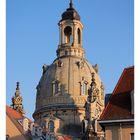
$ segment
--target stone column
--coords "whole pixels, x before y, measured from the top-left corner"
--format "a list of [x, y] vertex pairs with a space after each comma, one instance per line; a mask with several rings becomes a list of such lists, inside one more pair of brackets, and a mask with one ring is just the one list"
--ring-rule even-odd
[[80, 29], [80, 44], [82, 48], [82, 29]]
[[73, 23], [73, 45], [77, 44], [76, 43], [76, 23]]

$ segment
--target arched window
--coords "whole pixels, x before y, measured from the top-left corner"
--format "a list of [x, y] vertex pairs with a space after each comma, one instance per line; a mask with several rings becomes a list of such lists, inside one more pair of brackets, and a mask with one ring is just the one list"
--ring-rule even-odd
[[51, 119], [48, 124], [49, 133], [50, 132], [54, 132], [54, 123]]
[[82, 81], [81, 84], [81, 95], [87, 95], [88, 89], [88, 85], [86, 84], [89, 84], [85, 81]]
[[65, 39], [64, 37], [65, 42], [63, 43], [69, 43], [67, 44], [72, 43], [72, 28], [69, 26], [67, 26], [64, 30]]
[[78, 44], [81, 44], [81, 32], [79, 28], [78, 27], [77, 34], [77, 40]]

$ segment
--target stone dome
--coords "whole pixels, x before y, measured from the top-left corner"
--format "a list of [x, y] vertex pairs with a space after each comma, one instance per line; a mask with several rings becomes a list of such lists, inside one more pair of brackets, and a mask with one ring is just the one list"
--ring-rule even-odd
[[104, 89], [98, 73], [98, 65], [93, 66], [87, 61], [85, 57], [85, 53], [84, 49], [82, 45], [83, 26], [80, 20], [80, 16], [72, 6], [72, 0], [70, 2], [70, 6], [62, 15], [62, 19], [59, 23], [59, 43], [57, 51], [57, 57], [51, 65], [43, 65], [43, 72], [40, 80], [37, 86], [36, 105], [35, 111], [33, 115], [35, 122], [46, 127], [49, 130], [49, 120], [53, 120], [55, 128], [55, 133], [60, 133], [78, 137], [78, 134], [80, 134], [81, 128], [81, 123], [84, 118], [89, 118], [87, 108], [91, 93], [89, 92], [94, 91], [94, 95], [91, 96], [92, 99], [95, 99], [92, 105], [92, 112], [91, 116], [95, 118], [99, 118], [103, 110], [104, 106]]
[[[37, 87], [38, 92], [37, 94], [36, 111], [38, 111], [53, 106], [58, 106], [58, 105], [62, 107], [68, 105], [75, 105], [75, 103], [77, 107], [82, 107], [85, 105], [83, 104], [87, 98], [87, 91], [86, 93], [82, 93], [82, 84], [83, 82], [87, 84], [86, 91], [90, 87], [91, 79], [92, 78], [91, 73], [94, 73], [97, 86], [97, 87], [100, 91], [101, 83], [101, 81], [98, 74], [93, 66], [84, 58], [80, 58], [72, 56], [66, 57], [58, 58], [49, 66], [45, 66], [43, 67], [44, 71], [40, 81]], [[61, 85], [59, 85], [57, 93], [54, 93], [53, 89], [53, 85], [56, 81], [57, 82]], [[79, 101], [81, 97], [83, 101]]]

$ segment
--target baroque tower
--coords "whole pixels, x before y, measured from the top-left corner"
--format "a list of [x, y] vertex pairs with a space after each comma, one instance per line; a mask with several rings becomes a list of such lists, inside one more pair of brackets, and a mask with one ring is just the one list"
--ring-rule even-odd
[[33, 117], [36, 123], [45, 128], [50, 132], [65, 134], [72, 136], [74, 138], [79, 137], [82, 127], [82, 120], [86, 117], [88, 120], [87, 110], [85, 109], [85, 105], [87, 101], [88, 95], [88, 90], [92, 81], [92, 73], [94, 73], [94, 78], [98, 95], [95, 98], [99, 101], [92, 105], [92, 114], [91, 112], [92, 117], [98, 119], [103, 111], [104, 105], [104, 92], [102, 88], [102, 82], [99, 77], [97, 65], [93, 66], [86, 60], [85, 55], [85, 51], [82, 44], [82, 40], [83, 26], [80, 16], [76, 10], [74, 9], [72, 1], [71, 1], [68, 8], [66, 10], [62, 15], [62, 17], [58, 24], [59, 26], [59, 43], [57, 51], [57, 57], [51, 65], [43, 65], [43, 70], [41, 78], [36, 88], [37, 89], [36, 102], [36, 107], [34, 112]]

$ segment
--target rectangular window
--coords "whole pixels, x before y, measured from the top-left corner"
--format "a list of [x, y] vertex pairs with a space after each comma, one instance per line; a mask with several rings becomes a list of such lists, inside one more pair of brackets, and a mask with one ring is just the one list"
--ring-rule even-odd
[[55, 83], [52, 83], [52, 87], [53, 95], [55, 95]]
[[55, 81], [52, 83], [52, 87], [53, 95], [55, 95], [61, 92], [61, 85], [59, 81]]
[[131, 133], [131, 140], [134, 140], [134, 133]]
[[86, 82], [82, 82], [81, 89], [81, 94], [83, 95], [87, 95], [88, 88], [87, 87], [87, 83]]
[[86, 95], [87, 86], [85, 82], [83, 85], [83, 95]]

